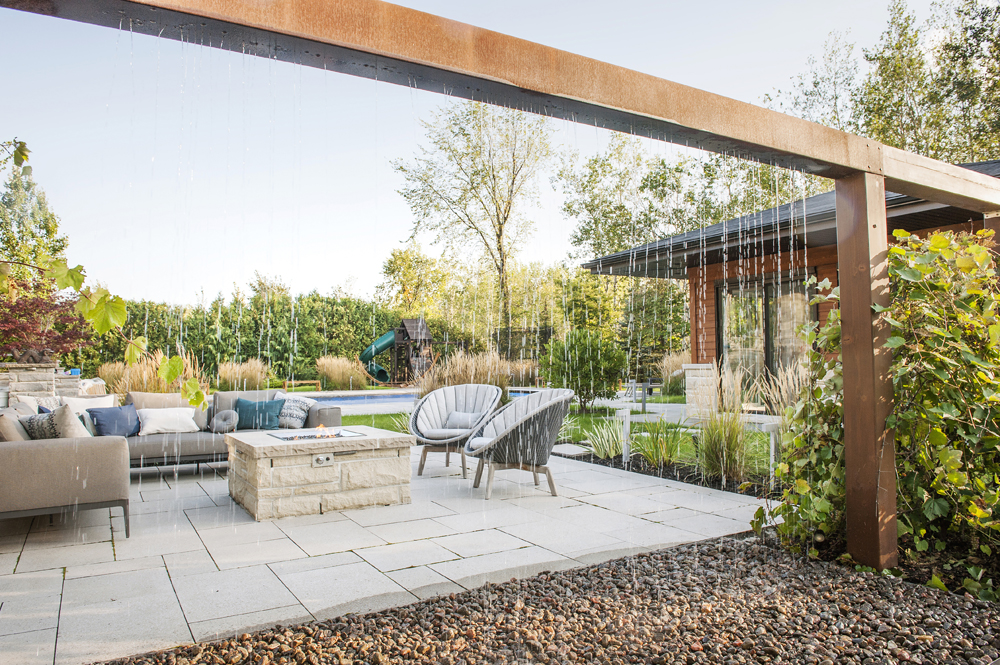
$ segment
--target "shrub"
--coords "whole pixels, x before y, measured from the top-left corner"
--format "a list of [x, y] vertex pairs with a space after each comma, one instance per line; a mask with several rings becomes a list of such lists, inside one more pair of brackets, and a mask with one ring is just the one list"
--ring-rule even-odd
[[459, 349], [448, 358], [443, 365], [437, 365], [423, 374], [416, 384], [419, 396], [422, 397], [438, 388], [451, 385], [472, 384], [485, 384], [498, 386], [502, 391], [501, 403], [506, 403], [509, 399], [507, 391], [511, 384], [512, 364], [493, 351], [471, 354]]
[[[1000, 325], [996, 313], [1000, 306], [1000, 287], [990, 251], [992, 232], [969, 234], [936, 233], [924, 240], [897, 230], [901, 242], [890, 248], [888, 264], [893, 300], [882, 312], [892, 332], [885, 346], [893, 350], [894, 409], [886, 424], [895, 431], [898, 529], [902, 551], [909, 558], [941, 557], [943, 570], [968, 569], [971, 576], [964, 580], [965, 589], [983, 598], [995, 598], [991, 581], [982, 578], [982, 570], [964, 563], [986, 554], [988, 560], [1000, 545], [1000, 521], [996, 516], [1000, 494], [1000, 378]], [[791, 428], [784, 438], [791, 444], [778, 470], [789, 483], [782, 502], [771, 514], [785, 519], [778, 529], [788, 544], [806, 546], [814, 556], [818, 532], [837, 541], [844, 540], [844, 480], [842, 382], [839, 360], [826, 360], [840, 350], [840, 320], [834, 311], [824, 328], [809, 330], [810, 353], [809, 372], [817, 386], [803, 391], [794, 409]]]
[[720, 371], [717, 365], [712, 365], [719, 389], [717, 407], [708, 411], [701, 428], [698, 453], [700, 466], [707, 477], [720, 479], [724, 487], [729, 482], [739, 482], [745, 479], [747, 471], [747, 436], [742, 412], [746, 397], [747, 375], [741, 368], [734, 369], [727, 367]]
[[665, 394], [670, 395], [683, 395], [685, 392], [685, 377], [683, 369], [683, 365], [691, 362], [691, 356], [690, 351], [685, 350], [673, 353], [666, 353], [662, 358], [659, 365], [661, 377], [664, 385]]
[[553, 387], [573, 389], [583, 410], [588, 410], [597, 398], [613, 398], [626, 368], [625, 353], [610, 340], [596, 332], [585, 330], [575, 330], [567, 333], [564, 341], [556, 339], [551, 342], [542, 361], [543, 374]]
[[245, 390], [261, 390], [269, 388], [269, 371], [264, 362], [257, 358], [251, 358], [241, 363], [226, 362], [220, 364], [218, 368], [218, 389], [224, 391]]
[[322, 381], [325, 388], [331, 390], [350, 390], [365, 389], [368, 385], [368, 376], [361, 367], [359, 362], [340, 357], [324, 356], [317, 359], [316, 364], [318, 374]]
[[638, 433], [631, 439], [630, 450], [632, 455], [639, 455], [644, 458], [649, 465], [655, 467], [670, 465], [676, 460], [685, 435], [675, 424], [666, 421], [658, 420], [641, 424]]
[[622, 441], [623, 429], [622, 422], [608, 421], [595, 422], [588, 434], [587, 440], [583, 443], [591, 452], [595, 456], [601, 459], [607, 459], [623, 455], [623, 445]]
[[180, 376], [169, 384], [160, 377], [158, 372], [165, 355], [161, 350], [142, 355], [138, 361], [130, 365], [118, 362], [114, 363], [104, 363], [97, 373], [106, 383], [110, 391], [124, 398], [127, 392], [148, 392], [161, 393], [180, 392], [180, 386], [192, 377], [196, 378], [201, 385], [208, 385], [202, 373], [198, 360], [191, 351], [183, 355], [183, 370]]

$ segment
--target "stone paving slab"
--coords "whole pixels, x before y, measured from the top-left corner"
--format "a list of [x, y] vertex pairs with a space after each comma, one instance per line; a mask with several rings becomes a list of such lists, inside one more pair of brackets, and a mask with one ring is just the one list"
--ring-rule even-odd
[[79, 665], [202, 640], [213, 640], [264, 627], [382, 609], [545, 571], [568, 569], [659, 548], [749, 530], [748, 521], [762, 502], [752, 498], [553, 456], [550, 462], [560, 496], [534, 485], [531, 474], [512, 470], [497, 473], [492, 500], [485, 501], [485, 485], [474, 489], [455, 463], [446, 468], [442, 457], [430, 458], [423, 476], [415, 475], [420, 448], [412, 449], [411, 504], [356, 510], [257, 522], [227, 496], [226, 464], [153, 468], [133, 471], [131, 490], [132, 536], [126, 540], [120, 509], [89, 510], [66, 516], [0, 520], [0, 664]]

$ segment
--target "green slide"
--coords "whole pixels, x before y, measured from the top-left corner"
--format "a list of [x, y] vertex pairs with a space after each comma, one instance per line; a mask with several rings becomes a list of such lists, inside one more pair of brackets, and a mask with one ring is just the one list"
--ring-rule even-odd
[[395, 330], [390, 330], [384, 334], [362, 352], [359, 357], [360, 361], [365, 365], [369, 374], [379, 382], [386, 383], [390, 381], [390, 377], [388, 371], [378, 364], [374, 362], [374, 357], [394, 346], [395, 340]]

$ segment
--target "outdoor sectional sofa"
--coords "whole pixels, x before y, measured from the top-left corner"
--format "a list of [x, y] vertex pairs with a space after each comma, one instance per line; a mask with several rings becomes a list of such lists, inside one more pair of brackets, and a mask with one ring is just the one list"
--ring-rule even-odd
[[[273, 400], [279, 389], [252, 391], [229, 391], [213, 393], [209, 409], [195, 413], [195, 421], [201, 428], [199, 432], [157, 434], [127, 437], [131, 467], [228, 461], [228, 451], [225, 441], [225, 434], [211, 431], [210, 426], [216, 413], [233, 410], [238, 398], [255, 402]], [[138, 409], [150, 409], [180, 407], [186, 405], [178, 393], [147, 393], [135, 392], [126, 394], [125, 404], [132, 404]], [[318, 403], [310, 408], [304, 427], [308, 428], [341, 426], [341, 411], [339, 407]]]

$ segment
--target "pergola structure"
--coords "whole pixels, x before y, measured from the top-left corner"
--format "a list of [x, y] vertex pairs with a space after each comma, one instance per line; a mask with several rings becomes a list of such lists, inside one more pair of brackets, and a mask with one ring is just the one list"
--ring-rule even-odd
[[889, 304], [885, 189], [994, 216], [1000, 214], [1000, 184], [993, 178], [783, 114], [620, 67], [377, 0], [269, 0], [265, 3], [225, 0], [0, 0], [2, 6], [201, 44], [266, 57], [508, 107], [769, 163], [835, 179], [842, 323], [848, 549], [857, 562], [880, 569], [896, 565], [896, 502], [893, 435], [884, 428], [893, 398], [886, 325], [873, 313], [872, 306]]

